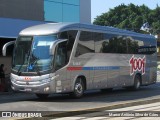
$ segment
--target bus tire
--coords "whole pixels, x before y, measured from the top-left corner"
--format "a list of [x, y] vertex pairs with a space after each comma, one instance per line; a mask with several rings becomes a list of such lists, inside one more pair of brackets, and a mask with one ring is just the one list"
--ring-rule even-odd
[[48, 98], [49, 94], [36, 94], [36, 96], [40, 99], [44, 99]]
[[74, 98], [81, 98], [83, 96], [85, 88], [84, 83], [82, 79], [83, 78], [77, 78], [77, 79], [74, 86], [74, 90], [70, 95]]
[[134, 79], [134, 83], [133, 90], [138, 90], [140, 88], [141, 84], [141, 79], [140, 75], [136, 75]]
[[140, 75], [136, 74], [138, 75], [135, 75], [134, 81], [134, 85], [130, 87], [125, 87], [129, 90], [138, 90], [140, 87], [141, 83], [141, 79]]

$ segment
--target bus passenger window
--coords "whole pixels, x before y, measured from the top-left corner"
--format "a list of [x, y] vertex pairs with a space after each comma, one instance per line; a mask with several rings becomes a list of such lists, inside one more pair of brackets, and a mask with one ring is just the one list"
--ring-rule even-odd
[[137, 47], [138, 45], [137, 49], [136, 54], [152, 54], [156, 53], [156, 47], [155, 44], [157, 43], [152, 43], [152, 41], [149, 41], [151, 40], [146, 38], [144, 39], [145, 38], [135, 37], [135, 41], [137, 42]]
[[125, 38], [125, 36], [122, 36], [114, 34], [105, 34], [104, 37], [104, 39], [101, 43], [101, 48], [99, 48], [102, 54], [103, 53], [115, 53], [126, 54], [127, 52], [127, 42]]
[[69, 61], [73, 47], [73, 46], [75, 42], [76, 37], [78, 32], [77, 30], [70, 30], [72, 31], [68, 31], [68, 39], [66, 47], [67, 51], [67, 61]]
[[81, 33], [77, 47], [76, 52], [75, 58], [76, 57], [77, 57], [84, 54], [89, 53], [94, 53], [95, 52], [94, 48], [95, 44], [94, 46], [94, 40], [92, 38], [92, 34], [93, 33], [84, 31], [82, 32]]
[[138, 50], [138, 41], [135, 41], [132, 37], [128, 37], [126, 38], [127, 40], [127, 44], [128, 50], [128, 54], [137, 54]]
[[67, 62], [69, 62], [69, 60], [73, 47], [75, 41], [78, 31], [76, 30], [69, 30], [71, 31], [66, 31], [59, 33], [59, 39], [67, 39], [68, 40], [66, 44], [67, 58]]
[[59, 43], [57, 47], [56, 48], [55, 61], [55, 65], [54, 63], [55, 69], [56, 70], [57, 70], [63, 67], [67, 64], [67, 58], [66, 45], [66, 40], [65, 42]]
[[104, 41], [103, 37], [103, 33], [99, 33], [93, 32], [93, 38], [95, 42], [95, 52], [97, 53], [101, 53], [101, 48], [102, 44]]

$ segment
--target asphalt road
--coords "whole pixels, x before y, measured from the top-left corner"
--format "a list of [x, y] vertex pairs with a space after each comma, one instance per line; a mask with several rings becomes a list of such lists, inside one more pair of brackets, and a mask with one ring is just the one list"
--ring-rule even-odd
[[114, 90], [111, 92], [107, 93], [103, 93], [97, 90], [98, 91], [88, 91], [83, 98], [79, 99], [73, 99], [69, 97], [71, 96], [65, 95], [52, 95], [46, 100], [40, 100], [33, 94], [20, 93], [12, 94], [1, 94], [0, 97], [0, 111], [63, 111], [69, 111], [86, 109], [90, 109], [98, 107], [103, 107], [109, 105], [115, 104], [128, 102], [138, 100], [142, 100], [156, 98], [160, 98], [160, 78], [157, 84], [141, 87], [141, 89], [137, 91], [129, 91], [125, 89], [122, 89]]

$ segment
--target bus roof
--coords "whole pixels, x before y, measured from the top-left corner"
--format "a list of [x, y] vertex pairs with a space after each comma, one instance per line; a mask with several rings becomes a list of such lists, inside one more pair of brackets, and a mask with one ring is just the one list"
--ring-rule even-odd
[[98, 32], [111, 33], [116, 34], [127, 35], [141, 37], [146, 37], [150, 38], [152, 37], [153, 39], [153, 36], [145, 34], [142, 34], [126, 30], [116, 28], [107, 26], [101, 26], [88, 24], [76, 23], [46, 23], [48, 24], [43, 24], [30, 27], [25, 29], [20, 32], [20, 35], [26, 36], [41, 35], [47, 35], [56, 33], [69, 30], [81, 30], [90, 31], [90, 30], [94, 32]]

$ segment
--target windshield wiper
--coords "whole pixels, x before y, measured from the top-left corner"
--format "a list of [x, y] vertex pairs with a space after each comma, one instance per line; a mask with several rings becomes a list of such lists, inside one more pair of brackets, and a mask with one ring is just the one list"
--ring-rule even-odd
[[[17, 73], [20, 77], [21, 73], [21, 71], [20, 71], [23, 66], [25, 63], [25, 61], [19, 68]], [[27, 61], [29, 58], [30, 53], [29, 55], [30, 52], [28, 52], [27, 57]], [[25, 70], [27, 67], [26, 65]]]
[[24, 64], [24, 62], [19, 68], [17, 73], [20, 77], [21, 72], [22, 71], [20, 71], [22, 67]]
[[38, 67], [39, 66], [35, 66], [36, 65], [38, 60], [40, 59], [36, 58], [32, 63], [31, 62], [29, 67], [32, 67], [28, 69], [33, 69], [33, 67], [35, 67], [35, 69], [38, 75], [41, 76], [40, 71]]
[[[24, 62], [19, 68], [17, 74], [20, 76], [22, 72], [20, 71], [22, 67], [24, 64]], [[23, 69], [25, 70], [27, 67], [27, 66]]]

